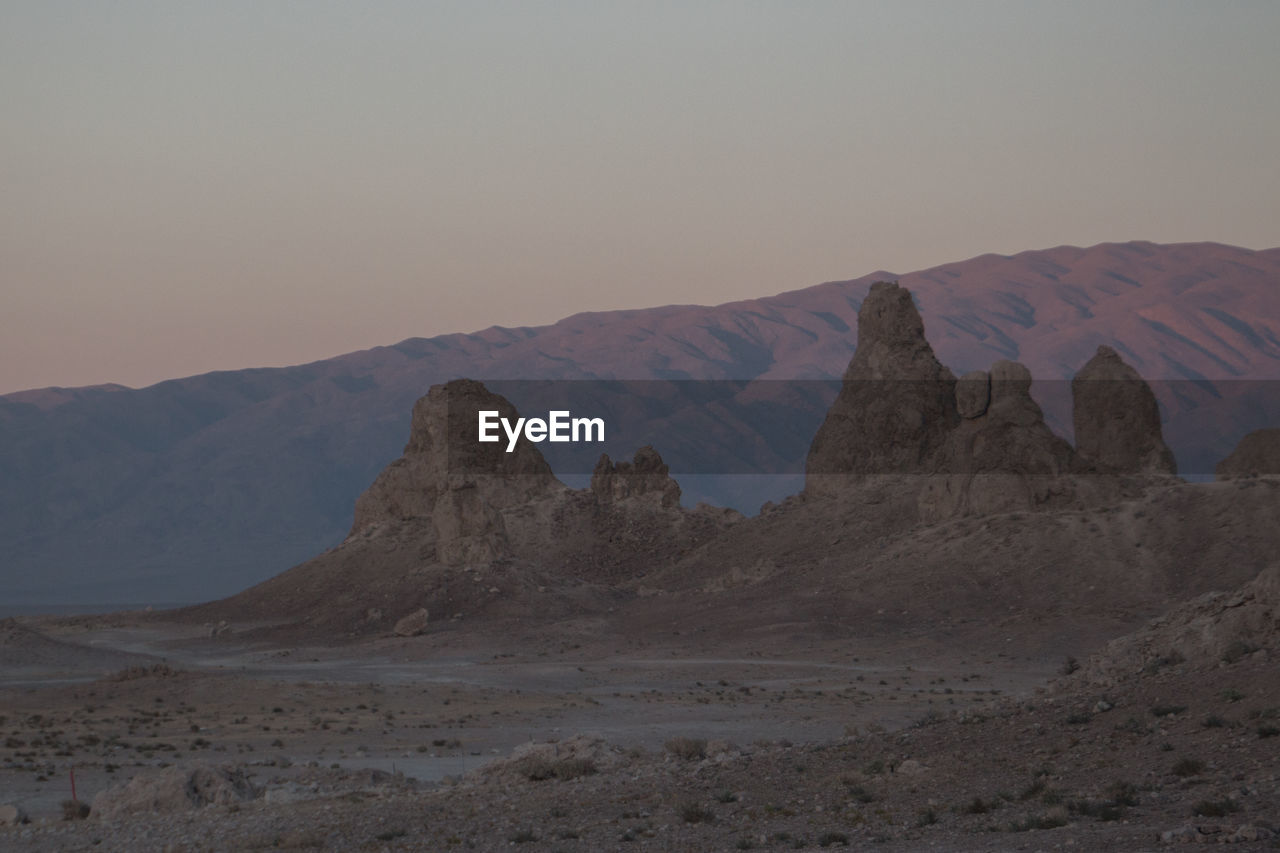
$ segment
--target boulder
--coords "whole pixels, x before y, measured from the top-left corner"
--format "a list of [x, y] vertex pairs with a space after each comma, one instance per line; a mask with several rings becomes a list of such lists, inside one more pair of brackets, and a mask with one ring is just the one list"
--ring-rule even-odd
[[15, 805], [6, 804], [0, 806], [0, 826], [14, 826], [28, 822], [28, 818], [24, 811]]
[[1254, 431], [1244, 436], [1233, 451], [1215, 467], [1216, 475], [1219, 480], [1262, 475], [1280, 475], [1280, 428], [1269, 428]]
[[1103, 472], [1130, 474], [1176, 474], [1175, 457], [1163, 440], [1160, 413], [1154, 393], [1133, 367], [1125, 363], [1115, 349], [1099, 345], [1097, 352], [1072, 379], [1073, 417], [1076, 450], [1082, 461]]
[[676, 507], [680, 504], [681, 490], [677, 482], [669, 476], [669, 468], [655, 449], [650, 446], [645, 446], [636, 451], [632, 462], [620, 461], [614, 464], [608, 455], [603, 453], [593, 471], [590, 490], [599, 503], [614, 503], [632, 498], [641, 498], [655, 502], [664, 507]]
[[397, 621], [394, 626], [393, 631], [395, 635], [403, 637], [413, 637], [423, 634], [427, 629], [429, 622], [429, 614], [425, 608], [421, 608]]
[[959, 379], [956, 385], [956, 400], [957, 412], [961, 418], [968, 419], [979, 417], [987, 411], [991, 396], [990, 375], [985, 371], [971, 371]]
[[936, 456], [958, 420], [955, 377], [936, 357], [924, 335], [923, 323], [909, 292], [893, 282], [875, 282], [859, 309], [857, 349], [843, 377], [842, 388], [813, 441], [806, 461], [806, 494], [822, 494], [841, 489], [844, 478], [826, 475], [858, 475], [928, 473], [934, 468]]
[[210, 805], [228, 805], [253, 799], [259, 794], [241, 771], [199, 764], [187, 767], [174, 766], [140, 773], [125, 783], [103, 790], [93, 800], [92, 815], [100, 819], [109, 820], [130, 815], [187, 811]]

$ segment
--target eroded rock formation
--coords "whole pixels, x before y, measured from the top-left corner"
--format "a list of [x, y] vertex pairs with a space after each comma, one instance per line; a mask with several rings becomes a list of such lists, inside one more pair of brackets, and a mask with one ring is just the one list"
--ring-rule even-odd
[[678, 483], [669, 476], [669, 468], [655, 449], [650, 446], [645, 446], [637, 450], [632, 462], [622, 461], [613, 463], [608, 454], [603, 454], [594, 469], [591, 481], [591, 491], [601, 503], [613, 503], [631, 498], [641, 498], [655, 501], [664, 507], [679, 507], [681, 492]]
[[842, 493], [875, 475], [894, 475], [919, 492], [917, 507], [923, 520], [1079, 503], [1093, 504], [1110, 499], [1129, 486], [1117, 477], [1082, 477], [1086, 474], [1131, 475], [1169, 475], [1175, 472], [1174, 458], [1163, 440], [1158, 406], [1149, 385], [1109, 347], [1101, 347], [1073, 382], [1077, 449], [1051, 431], [1031, 394], [1032, 374], [1022, 363], [1001, 360], [988, 371], [967, 372], [959, 381], [937, 359], [925, 336], [922, 322], [908, 291], [883, 281], [873, 286], [859, 313], [859, 343], [844, 378], [842, 390], [814, 440], [807, 461], [805, 493], [821, 497]]
[[1231, 454], [1217, 465], [1215, 470], [1218, 480], [1261, 475], [1280, 475], [1280, 427], [1256, 430], [1244, 436]]
[[436, 556], [440, 562], [451, 565], [488, 562], [507, 554], [508, 546], [501, 510], [564, 490], [537, 448], [527, 442], [520, 442], [508, 453], [504, 442], [481, 443], [476, 440], [479, 410], [492, 410], [514, 422], [517, 413], [511, 403], [474, 380], [457, 380], [434, 387], [414, 405], [410, 437], [402, 457], [389, 465], [357, 501], [351, 536], [372, 531], [379, 526], [414, 520], [430, 522], [436, 535]]
[[843, 377], [842, 389], [813, 441], [806, 462], [806, 492], [822, 494], [841, 488], [840, 477], [833, 480], [827, 475], [858, 474], [862, 475], [928, 473], [936, 463], [936, 458], [959, 419], [956, 403], [954, 374], [938, 361], [924, 334], [923, 322], [909, 292], [895, 283], [879, 282], [873, 284], [859, 311], [857, 349]]
[[1103, 472], [1176, 474], [1176, 464], [1172, 453], [1163, 440], [1160, 413], [1154, 393], [1133, 367], [1125, 363], [1113, 348], [1099, 345], [1097, 352], [1072, 379], [1073, 418], [1076, 449], [1082, 458]]
[[[938, 473], [924, 481], [920, 497], [920, 511], [925, 520], [964, 514], [980, 514], [1033, 508], [1074, 494], [1070, 484], [1063, 479], [1074, 467], [1074, 453], [1070, 445], [1046, 426], [1041, 408], [1030, 395], [1032, 378], [1028, 369], [1018, 362], [996, 361], [989, 374], [988, 400], [981, 414], [965, 416], [949, 434], [939, 454]], [[957, 383], [957, 403], [962, 399], [969, 381]]]

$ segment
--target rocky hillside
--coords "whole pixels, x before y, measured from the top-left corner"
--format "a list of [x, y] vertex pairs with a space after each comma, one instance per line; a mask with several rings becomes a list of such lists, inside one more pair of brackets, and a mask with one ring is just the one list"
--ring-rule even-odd
[[[857, 310], [874, 280], [895, 278], [912, 291], [941, 363], [959, 377], [1003, 359], [1021, 361], [1038, 381], [1032, 389], [1052, 428], [1066, 437], [1072, 429], [1067, 379], [1105, 344], [1150, 381], [1168, 419], [1164, 433], [1183, 473], [1210, 472], [1246, 431], [1280, 423], [1280, 402], [1267, 384], [1280, 376], [1280, 249], [1252, 251], [1213, 244], [1126, 243], [985, 256], [914, 273], [886, 273], [713, 307], [684, 306], [576, 315], [551, 326], [416, 339], [293, 368], [226, 372], [169, 381], [139, 391], [114, 386], [31, 391], [0, 397], [0, 540], [7, 544], [0, 579], [10, 602], [188, 600], [240, 590], [340, 541], [351, 525], [353, 500], [400, 450], [413, 402], [431, 385], [454, 378], [833, 379], [841, 376], [857, 345]], [[801, 458], [831, 399], [800, 395], [788, 407], [784, 454]], [[680, 440], [722, 442], [722, 436], [680, 428]], [[686, 481], [686, 500], [710, 495]], [[661, 454], [675, 458], [662, 442], [652, 439]], [[616, 450], [628, 454], [645, 440]], [[795, 477], [777, 495], [797, 488]]]

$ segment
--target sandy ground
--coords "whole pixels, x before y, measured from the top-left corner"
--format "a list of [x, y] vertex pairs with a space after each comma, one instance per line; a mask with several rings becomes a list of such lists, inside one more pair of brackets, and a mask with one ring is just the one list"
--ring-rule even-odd
[[596, 641], [537, 649], [480, 636], [453, 650], [454, 637], [387, 638], [349, 648], [268, 649], [227, 638], [208, 639], [204, 628], [168, 625], [82, 629], [45, 625], [46, 633], [80, 645], [127, 654], [137, 671], [77, 667], [76, 660], [0, 672], [1, 731], [7, 740], [0, 772], [0, 802], [20, 805], [32, 818], [60, 816], [73, 768], [82, 800], [142, 769], [193, 758], [246, 761], [258, 776], [289, 776], [288, 769], [302, 767], [377, 768], [429, 783], [466, 773], [519, 745], [592, 731], [617, 744], [657, 750], [674, 736], [737, 741], [826, 741], [868, 727], [899, 728], [936, 707], [984, 707], [1003, 694], [1025, 692], [1051, 673], [1051, 665], [1002, 657], [942, 659], [890, 648], [810, 648], [781, 658], [748, 649], [733, 657], [703, 655], [686, 646], [646, 644], [644, 649], [618, 650]]

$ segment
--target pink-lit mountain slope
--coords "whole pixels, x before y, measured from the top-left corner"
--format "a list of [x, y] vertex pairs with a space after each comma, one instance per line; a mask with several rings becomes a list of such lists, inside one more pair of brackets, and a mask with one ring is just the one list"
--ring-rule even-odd
[[[174, 380], [138, 390], [109, 386], [31, 391], [0, 397], [0, 580], [11, 602], [189, 600], [227, 594], [270, 576], [340, 540], [350, 525], [353, 500], [403, 447], [411, 405], [431, 384], [453, 378], [828, 379], [841, 375], [855, 348], [856, 309], [873, 280], [896, 279], [916, 294], [933, 348], [957, 374], [1005, 358], [1023, 361], [1039, 380], [1067, 379], [1103, 344], [1112, 345], [1154, 385], [1169, 418], [1166, 431], [1176, 452], [1186, 435], [1215, 436], [1222, 455], [1246, 428], [1280, 420], [1275, 394], [1257, 393], [1280, 376], [1280, 248], [1256, 251], [1210, 243], [1165, 245], [1137, 242], [983, 256], [914, 273], [885, 272], [715, 307], [679, 306], [573, 315], [553, 325], [420, 338], [296, 367], [222, 372]], [[799, 428], [815, 430], [824, 412], [796, 409]], [[1036, 392], [1052, 398], [1053, 382], [1038, 382]]]

